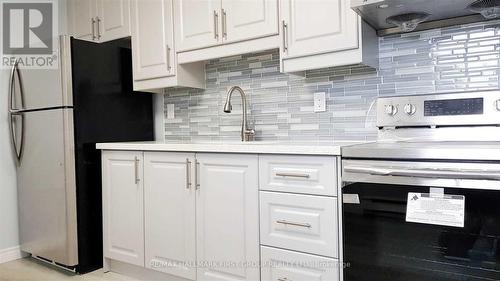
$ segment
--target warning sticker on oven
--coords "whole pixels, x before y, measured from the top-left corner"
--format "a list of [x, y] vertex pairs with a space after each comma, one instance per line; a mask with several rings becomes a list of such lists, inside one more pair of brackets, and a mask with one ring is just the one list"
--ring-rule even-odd
[[433, 196], [432, 194], [420, 193], [408, 193], [408, 199], [406, 217], [406, 221], [409, 222], [438, 225], [456, 227], [464, 227], [465, 215], [465, 197], [461, 195], [451, 195]]

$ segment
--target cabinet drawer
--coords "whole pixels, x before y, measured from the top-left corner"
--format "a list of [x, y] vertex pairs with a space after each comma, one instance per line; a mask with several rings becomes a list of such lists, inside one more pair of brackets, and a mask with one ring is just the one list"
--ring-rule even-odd
[[261, 156], [259, 165], [260, 179], [260, 190], [277, 191], [295, 193], [333, 196], [337, 196], [337, 174], [335, 157], [313, 156]]
[[278, 280], [283, 281], [335, 281], [340, 280], [338, 260], [330, 258], [320, 257], [308, 254], [298, 253], [296, 252], [262, 246], [261, 249], [261, 262], [262, 260], [261, 277], [261, 281], [274, 281]]
[[260, 191], [260, 200], [261, 244], [271, 246], [325, 256], [336, 258], [338, 257], [338, 234], [337, 199], [332, 197], [324, 197], [305, 195], [266, 192]]

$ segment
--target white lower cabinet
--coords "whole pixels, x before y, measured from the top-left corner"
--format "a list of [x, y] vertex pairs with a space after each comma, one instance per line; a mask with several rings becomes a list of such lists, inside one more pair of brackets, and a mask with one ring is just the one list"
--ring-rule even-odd
[[340, 280], [338, 261], [334, 259], [322, 257], [285, 250], [262, 246], [261, 251], [262, 268], [261, 269], [261, 281], [335, 281]]
[[[262, 156], [252, 154], [113, 151], [104, 150], [102, 154], [103, 188], [104, 258], [106, 271], [113, 271], [142, 280], [198, 281], [341, 281], [341, 270], [338, 261], [342, 259], [339, 249], [339, 215], [337, 197], [323, 195], [336, 193], [326, 192], [339, 184], [326, 177], [324, 169], [338, 165], [335, 157], [296, 156], [306, 165], [300, 167], [290, 166], [291, 156], [278, 155]], [[267, 187], [269, 183], [267, 176], [271, 166], [290, 179], [280, 181], [280, 189], [259, 192], [259, 176], [261, 190]], [[280, 192], [276, 190], [294, 191], [299, 193]], [[320, 183], [322, 188], [310, 189]], [[298, 182], [297, 175], [301, 175], [302, 182]], [[300, 192], [318, 193], [313, 195]]]
[[144, 266], [144, 202], [143, 165], [143, 153], [136, 151], [105, 151], [102, 155], [102, 160], [103, 180], [102, 184], [103, 190], [103, 235], [104, 257], [134, 265], [140, 266]]
[[196, 220], [195, 213], [196, 207], [195, 190], [191, 183], [190, 173], [193, 168], [194, 154], [182, 153], [145, 152], [144, 179], [144, 204], [145, 254], [145, 267], [151, 269], [193, 280], [196, 280], [196, 268], [194, 264], [196, 257]]
[[[253, 281], [260, 280], [258, 177], [258, 155], [180, 153], [166, 152], [102, 151], [103, 171], [104, 247], [104, 257], [110, 270], [150, 280], [190, 280]], [[138, 266], [123, 272], [124, 264]]]
[[206, 264], [211, 266], [198, 266], [197, 281], [219, 280], [230, 281], [243, 280], [252, 281], [259, 280], [259, 255], [258, 184], [258, 155], [217, 154], [196, 154], [199, 170], [196, 182], [200, 184], [197, 199], [197, 259], [201, 265]]

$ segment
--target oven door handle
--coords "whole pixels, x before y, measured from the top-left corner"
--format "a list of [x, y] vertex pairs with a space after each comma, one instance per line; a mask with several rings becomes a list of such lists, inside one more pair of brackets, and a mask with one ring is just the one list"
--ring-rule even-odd
[[356, 166], [347, 166], [343, 168], [345, 172], [361, 174], [366, 174], [378, 176], [395, 176], [408, 177], [427, 178], [460, 179], [483, 180], [500, 180], [500, 170], [474, 170], [452, 169], [416, 169], [408, 168], [402, 169]]

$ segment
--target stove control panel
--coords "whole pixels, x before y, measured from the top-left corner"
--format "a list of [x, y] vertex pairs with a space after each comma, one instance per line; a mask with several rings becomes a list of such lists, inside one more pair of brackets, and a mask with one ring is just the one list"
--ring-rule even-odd
[[452, 93], [425, 95], [415, 95], [391, 97], [385, 97], [377, 99], [377, 127], [396, 127], [429, 126], [456, 126], [479, 125], [500, 125], [500, 90], [490, 91]]

